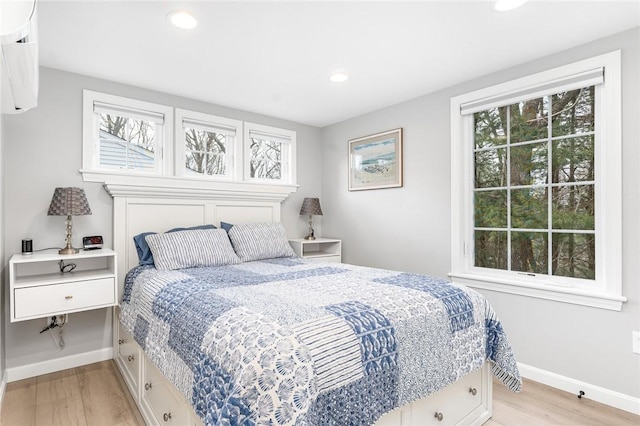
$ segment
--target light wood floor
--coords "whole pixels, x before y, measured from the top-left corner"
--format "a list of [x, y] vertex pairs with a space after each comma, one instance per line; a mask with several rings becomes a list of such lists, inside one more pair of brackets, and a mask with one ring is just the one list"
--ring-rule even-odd
[[[84, 425], [92, 426], [145, 425], [113, 361], [98, 363], [10, 383], [7, 387], [2, 407], [0, 426], [61, 426]], [[565, 425], [579, 426], [598, 425], [615, 426], [640, 425], [640, 417], [597, 403], [586, 398], [579, 399], [575, 396], [526, 379], [521, 394], [514, 394], [497, 382], [494, 387], [493, 416], [484, 426]]]

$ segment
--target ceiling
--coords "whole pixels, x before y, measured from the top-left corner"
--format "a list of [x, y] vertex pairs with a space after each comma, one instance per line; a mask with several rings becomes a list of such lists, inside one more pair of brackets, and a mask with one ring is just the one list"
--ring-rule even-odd
[[[66, 1], [40, 0], [38, 10], [41, 65], [321, 127], [429, 93], [487, 74], [557, 52], [640, 25], [640, 1], [530, 1], [518, 9], [507, 12], [497, 12], [490, 1], [415, 1], [411, 2], [317, 1], [231, 1]], [[174, 9], [188, 9], [199, 23], [195, 30], [181, 30], [168, 23], [167, 14]], [[343, 83], [331, 83], [328, 76], [335, 71], [346, 71], [351, 78]]]

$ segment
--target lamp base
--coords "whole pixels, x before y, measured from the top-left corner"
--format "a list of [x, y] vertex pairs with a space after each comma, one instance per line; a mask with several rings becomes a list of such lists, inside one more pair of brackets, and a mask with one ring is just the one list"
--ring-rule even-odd
[[68, 246], [61, 249], [60, 249], [58, 253], [62, 255], [77, 254], [79, 251], [79, 249], [78, 249]]
[[315, 240], [316, 238], [312, 235], [308, 235], [303, 238], [306, 240]]

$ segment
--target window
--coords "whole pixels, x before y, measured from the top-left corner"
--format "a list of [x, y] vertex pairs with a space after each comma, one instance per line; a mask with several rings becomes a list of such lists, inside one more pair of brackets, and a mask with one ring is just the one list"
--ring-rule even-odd
[[458, 97], [452, 100], [452, 211], [455, 218], [452, 229], [452, 278], [473, 286], [619, 310], [624, 299], [621, 294], [620, 277], [621, 231], [620, 226], [621, 194], [619, 53], [613, 53]]
[[293, 183], [295, 176], [295, 164], [292, 160], [295, 156], [295, 132], [251, 123], [245, 123], [245, 168], [245, 179], [251, 181]]
[[164, 156], [166, 140], [170, 139], [172, 111], [169, 107], [89, 91], [85, 91], [85, 105], [84, 128], [85, 142], [83, 160], [85, 169], [121, 171], [132, 173], [163, 174], [165, 167]]
[[177, 137], [176, 156], [176, 169], [180, 175], [190, 177], [201, 177], [225, 179], [234, 179], [237, 174], [236, 158], [241, 156], [241, 144], [236, 143], [236, 134], [241, 134], [242, 122], [226, 118], [186, 110], [176, 109], [176, 123], [180, 126]]
[[217, 196], [242, 193], [247, 197], [256, 197], [281, 201], [296, 190], [296, 132], [178, 108], [171, 107], [107, 94], [83, 90], [83, 166], [81, 170], [84, 181], [103, 183], [110, 193], [144, 196], [150, 193], [172, 196], [176, 191], [191, 192], [206, 196]]

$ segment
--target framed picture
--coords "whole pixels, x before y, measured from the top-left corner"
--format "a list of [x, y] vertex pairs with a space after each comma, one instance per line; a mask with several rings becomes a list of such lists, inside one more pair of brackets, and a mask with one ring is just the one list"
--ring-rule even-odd
[[349, 140], [349, 191], [399, 187], [403, 185], [402, 127], [380, 133], [355, 139]]

